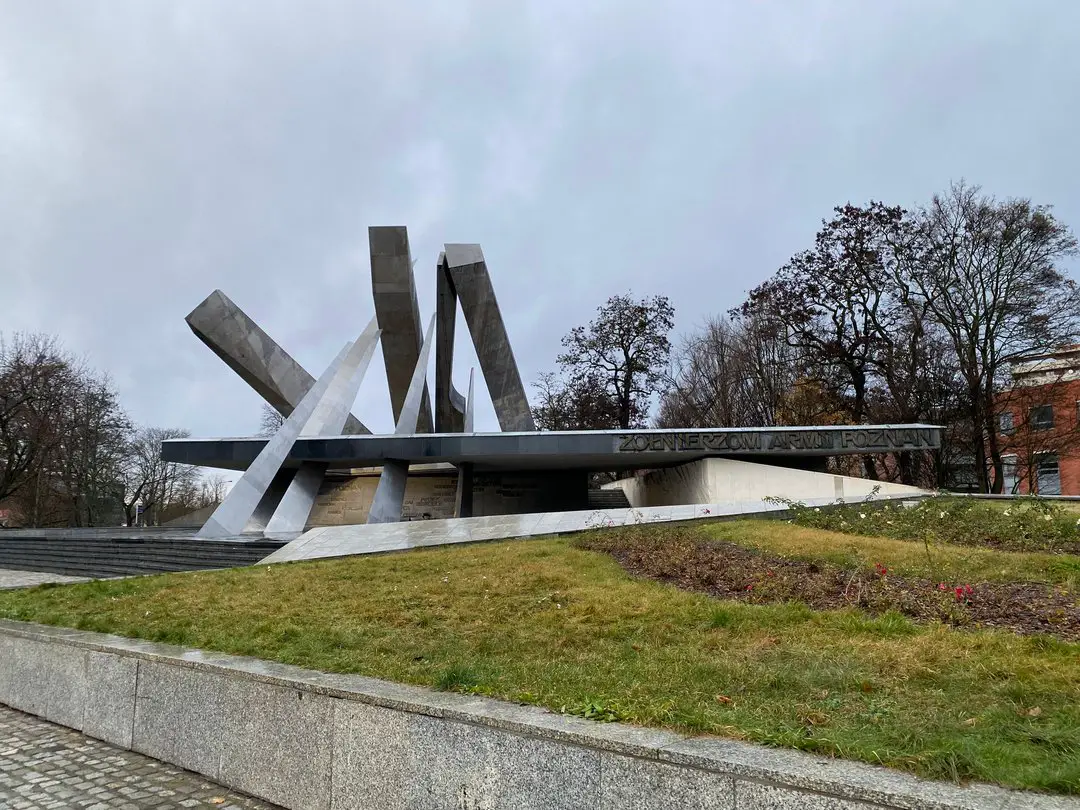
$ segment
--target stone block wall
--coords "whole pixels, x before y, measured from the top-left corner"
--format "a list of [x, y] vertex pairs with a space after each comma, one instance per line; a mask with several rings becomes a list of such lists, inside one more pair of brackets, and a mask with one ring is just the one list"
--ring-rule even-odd
[[[587, 474], [579, 471], [478, 473], [474, 479], [473, 516], [520, 514], [540, 512], [582, 510], [587, 508]], [[366, 522], [379, 478], [378, 473], [365, 472], [352, 477], [326, 476], [308, 520], [307, 528], [362, 524]], [[407, 481], [403, 511], [403, 520], [445, 519], [454, 517], [458, 474], [452, 470], [411, 471]]]
[[924, 780], [879, 767], [708, 737], [689, 738], [669, 731], [602, 723], [474, 696], [435, 692], [360, 676], [329, 674], [275, 663], [67, 629], [0, 620], [0, 703], [184, 768], [289, 810], [411, 810], [480, 810], [491, 807], [512, 810], [671, 810], [1080, 810], [1080, 798], [1011, 791], [980, 784], [960, 786]]
[[[324, 481], [309, 517], [307, 528], [326, 526], [362, 524], [366, 522], [379, 479], [378, 474], [365, 474], [352, 477], [327, 477]], [[407, 481], [403, 511], [403, 520], [441, 519], [454, 517], [457, 482], [456, 470], [447, 472], [410, 474]]]

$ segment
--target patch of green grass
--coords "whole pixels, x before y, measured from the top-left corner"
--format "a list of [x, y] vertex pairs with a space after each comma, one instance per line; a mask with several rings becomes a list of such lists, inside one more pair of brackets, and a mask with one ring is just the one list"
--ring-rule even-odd
[[[98, 582], [0, 593], [0, 617], [69, 626], [266, 658], [327, 671], [353, 673], [536, 704], [600, 720], [615, 720], [748, 740], [890, 765], [930, 777], [983, 780], [1049, 791], [1080, 793], [1080, 646], [1049, 638], [954, 630], [937, 624], [917, 624], [891, 613], [873, 618], [854, 610], [816, 612], [800, 604], [759, 605], [723, 602], [654, 582], [632, 580], [609, 555], [573, 548], [562, 538], [423, 550], [398, 554]], [[861, 548], [859, 538], [818, 533], [822, 554], [857, 554], [895, 566], [921, 564], [901, 546]], [[791, 546], [809, 554], [815, 538], [785, 524], [748, 522], [715, 527], [751, 544], [788, 533]], [[1036, 557], [985, 551], [983, 571], [1037, 570]]]
[[778, 521], [747, 520], [743, 521], [710, 523], [704, 528], [712, 537], [778, 555], [801, 559], [820, 559], [846, 567], [868, 568], [879, 562], [900, 575], [949, 582], [988, 582], [1029, 581], [1059, 585], [1080, 593], [1080, 556], [1060, 553], [1002, 551], [974, 546], [932, 543], [834, 531]]
[[1080, 521], [1074, 508], [1060, 502], [1031, 497], [1015, 499], [1006, 503], [951, 496], [940, 496], [921, 500], [909, 507], [871, 500], [825, 509], [808, 507], [798, 502], [775, 498], [790, 508], [794, 524], [844, 533], [1009, 550], [1080, 553]]

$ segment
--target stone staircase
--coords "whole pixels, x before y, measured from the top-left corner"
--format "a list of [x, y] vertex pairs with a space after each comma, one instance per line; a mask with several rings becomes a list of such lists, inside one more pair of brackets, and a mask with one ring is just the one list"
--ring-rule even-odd
[[623, 490], [618, 488], [611, 489], [590, 489], [588, 493], [588, 509], [616, 509], [620, 508], [624, 509], [632, 507]]
[[106, 577], [235, 567], [253, 565], [284, 545], [283, 541], [266, 540], [256, 536], [217, 541], [196, 539], [191, 530], [183, 531], [172, 529], [74, 529], [0, 530], [0, 568], [86, 577]]

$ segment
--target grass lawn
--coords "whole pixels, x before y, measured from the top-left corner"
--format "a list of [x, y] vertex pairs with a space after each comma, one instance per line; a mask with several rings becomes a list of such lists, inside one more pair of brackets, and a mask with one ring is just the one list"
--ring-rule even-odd
[[760, 520], [729, 523], [719, 522], [708, 525], [707, 530], [713, 538], [734, 542], [767, 552], [804, 559], [822, 559], [844, 566], [870, 567], [880, 562], [899, 574], [949, 582], [997, 582], [1022, 580], [1060, 585], [1080, 594], [1080, 555], [1033, 552], [1010, 552], [977, 547], [933, 543], [928, 546], [923, 543], [877, 536], [847, 534], [798, 525], [778, 524], [773, 521]]
[[[0, 593], [0, 617], [56, 624], [255, 656], [328, 671], [358, 673], [403, 682], [467, 691], [594, 717], [732, 737], [885, 764], [937, 778], [982, 780], [1048, 791], [1080, 793], [1080, 644], [995, 630], [959, 630], [890, 613], [875, 617], [855, 609], [815, 611], [800, 603], [764, 604], [724, 601], [631, 576], [607, 553], [584, 550], [565, 538], [488, 544], [203, 573], [168, 575]], [[918, 576], [922, 566], [953, 566], [968, 579], [1034, 578], [1075, 589], [1077, 558], [941, 545], [929, 564], [922, 543], [835, 533], [776, 522], [745, 521], [708, 526], [716, 537], [779, 554], [878, 563]]]

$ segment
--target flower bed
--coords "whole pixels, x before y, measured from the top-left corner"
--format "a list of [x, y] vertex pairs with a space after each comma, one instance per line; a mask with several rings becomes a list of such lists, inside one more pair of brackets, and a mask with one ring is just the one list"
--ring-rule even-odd
[[797, 502], [782, 500], [791, 510], [794, 524], [852, 534], [880, 536], [919, 541], [981, 546], [1007, 550], [1080, 554], [1080, 517], [1057, 503], [1036, 498], [1025, 498], [1005, 503], [981, 501], [975, 499], [943, 496], [924, 499], [909, 506], [876, 502], [871, 499], [860, 503], [824, 509], [807, 507]]
[[869, 567], [843, 566], [827, 561], [777, 555], [724, 540], [716, 540], [692, 527], [674, 527], [661, 531], [635, 527], [620, 531], [588, 534], [574, 541], [581, 548], [611, 553], [628, 572], [720, 598], [757, 604], [801, 602], [818, 611], [854, 607], [878, 616], [893, 611], [920, 621], [937, 621], [954, 626], [1006, 629], [1021, 634], [1048, 634], [1065, 641], [1080, 641], [1080, 609], [1076, 595], [1065, 586], [1024, 581], [970, 582], [945, 581], [897, 574], [881, 561]]

